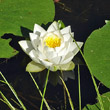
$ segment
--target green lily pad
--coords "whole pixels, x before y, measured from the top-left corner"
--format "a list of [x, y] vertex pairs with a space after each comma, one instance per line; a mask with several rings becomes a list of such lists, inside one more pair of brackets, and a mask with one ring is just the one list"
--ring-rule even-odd
[[6, 39], [1, 39], [0, 37], [0, 58], [9, 58], [14, 56], [19, 52], [17, 51], [10, 46], [9, 43], [11, 40], [12, 39], [4, 40]]
[[90, 67], [92, 72], [96, 78], [102, 82], [105, 86], [110, 87], [110, 21], [106, 22], [106, 25], [105, 25], [101, 28], [94, 31], [93, 31], [87, 40], [84, 47], [84, 55]]
[[[23, 36], [27, 37], [29, 33], [29, 31], [33, 30], [34, 25], [35, 23], [39, 24], [39, 25], [48, 23], [49, 22], [53, 21], [53, 20], [55, 13], [54, 5], [53, 0], [20, 0], [0, 0], [0, 36], [2, 36], [6, 33], [11, 33], [18, 36]], [[1, 38], [0, 39], [0, 58], [9, 58], [17, 54], [18, 52], [12, 48], [11, 47], [9, 44], [10, 40], [5, 40]]]
[[49, 22], [53, 21], [55, 13], [55, 10], [53, 0], [0, 0], [0, 36], [4, 35], [6, 33], [11, 33], [15, 35], [22, 36], [22, 31], [24, 31], [20, 29], [26, 29], [24, 28], [31, 30], [33, 30], [34, 24], [36, 23], [40, 25], [43, 24], [47, 24]]
[[38, 63], [33, 62], [35, 61], [30, 61], [32, 62], [28, 63], [27, 68], [26, 66], [26, 71], [29, 72], [40, 72], [44, 70], [45, 68], [46, 67]]
[[[107, 93], [106, 93], [101, 96], [104, 108], [104, 110], [110, 110], [110, 92], [109, 92]], [[89, 105], [88, 103], [87, 107], [86, 105], [83, 110], [101, 110], [100, 104], [98, 103], [97, 103], [93, 105]]]

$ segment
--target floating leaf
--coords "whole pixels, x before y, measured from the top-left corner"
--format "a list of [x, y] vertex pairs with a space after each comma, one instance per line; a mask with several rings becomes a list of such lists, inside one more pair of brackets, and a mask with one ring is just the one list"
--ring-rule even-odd
[[[4, 35], [6, 33], [13, 33], [15, 35], [22, 36], [22, 33], [20, 33], [27, 30], [25, 29], [33, 30], [33, 27], [35, 23], [39, 24], [39, 25], [48, 23], [49, 22], [53, 21], [54, 16], [55, 12], [53, 0], [0, 0], [0, 36]], [[23, 29], [25, 30], [20, 30]]]
[[7, 39], [7, 40], [0, 38], [0, 58], [8, 58], [12, 57], [18, 53], [18, 51], [17, 51], [10, 46], [9, 43], [11, 40], [12, 39]]
[[108, 87], [110, 87], [110, 21], [106, 22], [106, 25], [105, 25], [101, 28], [94, 31], [92, 33], [87, 40], [84, 47], [84, 54], [87, 61], [90, 67], [92, 72], [98, 80], [99, 80], [105, 85]]
[[[100, 97], [102, 97], [102, 101], [104, 106], [104, 110], [110, 110], [110, 92], [104, 94]], [[89, 103], [86, 107], [85, 106], [83, 110], [101, 110], [100, 105], [101, 104], [97, 103], [93, 105], [89, 105]]]
[[39, 72], [44, 70], [46, 68], [44, 66], [38, 63], [36, 63], [33, 61], [32, 61], [27, 65], [26, 70], [28, 72]]

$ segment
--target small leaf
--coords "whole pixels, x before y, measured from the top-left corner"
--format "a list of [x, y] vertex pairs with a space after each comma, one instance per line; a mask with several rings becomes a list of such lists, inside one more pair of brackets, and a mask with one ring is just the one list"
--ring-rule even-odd
[[44, 66], [38, 63], [33, 62], [35, 61], [30, 61], [32, 62], [28, 63], [27, 68], [26, 66], [26, 71], [29, 72], [40, 72], [44, 70], [46, 68]]
[[[100, 97], [102, 97], [102, 101], [104, 106], [104, 110], [110, 110], [110, 92], [104, 94]], [[86, 107], [85, 106], [83, 110], [101, 110], [100, 105], [101, 104], [97, 103], [93, 105], [89, 105], [89, 103]]]
[[17, 51], [10, 46], [9, 43], [11, 40], [12, 39], [4, 39], [0, 38], [0, 58], [8, 58], [12, 57], [18, 53], [18, 51]]

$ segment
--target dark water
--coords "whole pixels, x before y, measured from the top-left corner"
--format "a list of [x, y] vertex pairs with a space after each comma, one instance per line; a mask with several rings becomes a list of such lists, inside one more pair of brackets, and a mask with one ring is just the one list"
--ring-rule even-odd
[[[86, 1], [78, 0], [61, 0], [60, 3], [55, 3], [56, 9], [56, 13], [55, 20], [57, 20], [61, 19], [65, 24], [66, 25], [71, 25], [72, 29], [75, 33], [75, 39], [81, 41], [85, 42], [87, 38], [93, 30], [94, 30], [101, 27], [105, 24], [104, 20], [109, 19], [110, 19], [110, 1], [108, 0], [103, 1], [101, 0], [84, 0]], [[0, 70], [15, 89], [17, 91], [18, 95], [23, 102], [27, 108], [29, 110], [39, 110], [41, 99], [40, 95], [39, 94], [36, 89], [32, 80], [27, 72], [25, 72], [25, 61], [24, 56], [25, 56], [24, 52], [20, 51], [22, 52], [13, 58], [9, 59], [1, 59], [0, 62]], [[81, 82], [81, 92], [82, 104], [82, 108], [87, 104], [94, 104], [96, 101], [96, 93], [89, 72], [88, 68], [84, 65], [80, 66]], [[54, 86], [49, 83], [48, 84], [46, 94], [46, 98], [50, 106], [53, 110], [64, 110], [64, 102], [63, 87], [60, 85]], [[77, 67], [76, 65], [75, 72], [75, 80], [69, 79], [66, 83], [68, 88], [71, 95], [71, 97], [74, 103], [75, 109], [78, 110], [78, 88]], [[18, 108], [20, 108], [18, 106], [14, 104], [12, 100], [10, 100], [11, 98], [15, 99], [8, 87], [4, 84], [0, 83], [0, 89], [11, 102]], [[96, 81], [99, 86], [100, 93], [102, 94], [108, 91], [109, 89], [107, 88], [96, 79]], [[18, 40], [21, 40], [17, 38], [19, 37], [12, 37], [14, 38], [12, 42], [11, 43], [12, 46], [16, 47], [17, 50], [20, 50], [20, 48], [17, 44]], [[4, 103], [0, 102], [0, 110], [9, 110], [9, 109]], [[40, 89], [43, 90], [42, 86], [39, 82], [38, 78], [36, 74], [33, 75], [39, 85]], [[67, 101], [67, 110], [71, 110], [69, 105], [68, 100]], [[80, 54], [76, 55], [83, 61], [83, 60]], [[48, 71], [43, 71], [44, 75]], [[45, 105], [44, 106], [44, 110], [46, 110]]]

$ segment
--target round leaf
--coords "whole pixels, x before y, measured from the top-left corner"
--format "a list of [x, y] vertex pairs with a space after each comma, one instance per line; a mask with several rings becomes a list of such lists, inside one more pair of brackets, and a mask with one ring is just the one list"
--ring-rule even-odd
[[29, 30], [33, 30], [33, 27], [35, 23], [39, 24], [42, 25], [40, 24], [45, 24], [53, 20], [55, 12], [54, 13], [55, 8], [54, 10], [54, 5], [53, 0], [0, 0], [0, 36], [4, 35], [6, 33], [13, 33], [15, 35], [19, 35], [20, 37], [25, 30], [25, 33], [27, 29], [27, 31]]
[[108, 87], [110, 87], [110, 23], [109, 21], [105, 23], [107, 24], [105, 25], [101, 28], [96, 30], [93, 32], [92, 33], [87, 40], [84, 47], [84, 54], [87, 61], [90, 67], [92, 72], [98, 80], [99, 80], [105, 85]]

